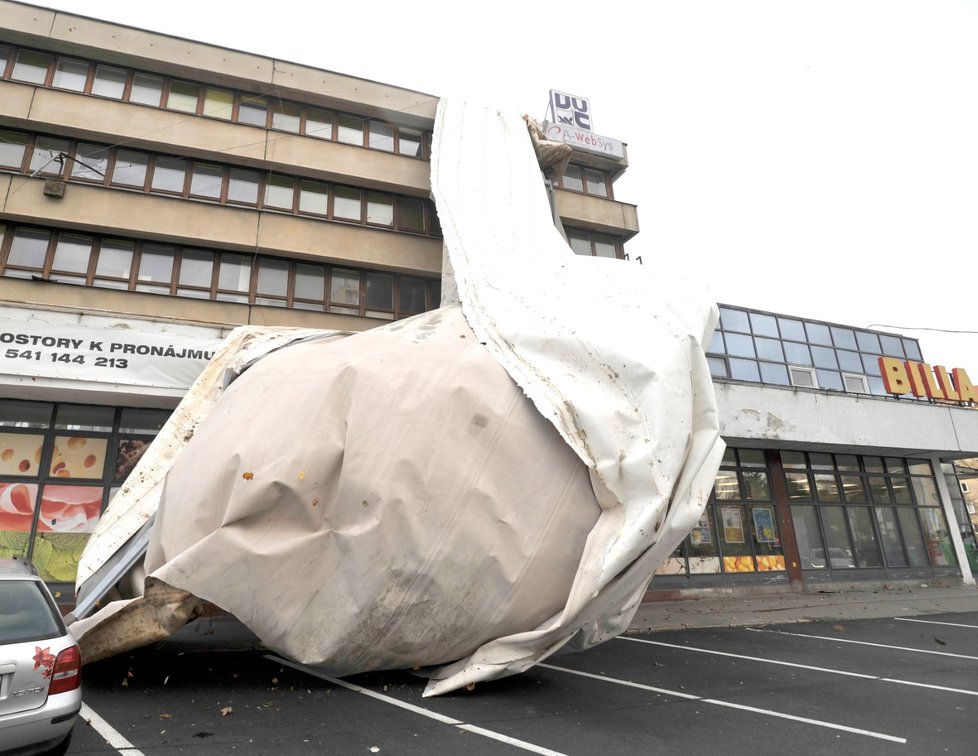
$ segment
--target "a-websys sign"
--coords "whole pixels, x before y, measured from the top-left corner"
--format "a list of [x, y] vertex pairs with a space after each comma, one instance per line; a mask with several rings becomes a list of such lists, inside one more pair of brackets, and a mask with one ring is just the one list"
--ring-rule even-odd
[[978, 400], [978, 394], [967, 373], [963, 368], [954, 368], [949, 371], [943, 366], [937, 365], [932, 368], [930, 364], [911, 361], [905, 361], [889, 357], [879, 357], [878, 361], [886, 392], [896, 395], [911, 394], [916, 397], [976, 404]]
[[618, 140], [597, 135], [593, 132], [589, 99], [560, 92], [550, 89], [550, 102], [548, 108], [548, 115], [551, 120], [546, 124], [545, 135], [547, 139], [563, 142], [579, 149], [590, 151], [621, 159], [625, 158], [624, 144]]

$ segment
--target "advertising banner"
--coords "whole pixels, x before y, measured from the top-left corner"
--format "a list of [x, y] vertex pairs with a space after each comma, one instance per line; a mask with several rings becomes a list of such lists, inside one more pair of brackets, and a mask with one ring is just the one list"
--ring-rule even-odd
[[221, 343], [221, 338], [205, 338], [124, 328], [104, 328], [81, 325], [47, 323], [31, 320], [20, 322], [0, 319], [0, 375], [74, 380], [159, 388], [188, 389]]

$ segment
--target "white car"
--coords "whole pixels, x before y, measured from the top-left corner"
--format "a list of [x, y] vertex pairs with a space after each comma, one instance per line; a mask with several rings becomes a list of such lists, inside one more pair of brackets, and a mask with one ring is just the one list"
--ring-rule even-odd
[[0, 559], [0, 753], [19, 756], [38, 753], [64, 754], [68, 748], [74, 723], [82, 704], [80, 651], [77, 644], [66, 628], [49, 590], [30, 565], [15, 559]]

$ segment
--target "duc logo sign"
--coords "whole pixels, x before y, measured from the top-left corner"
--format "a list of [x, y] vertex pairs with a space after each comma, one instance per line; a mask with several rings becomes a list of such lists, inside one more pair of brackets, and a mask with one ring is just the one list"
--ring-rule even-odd
[[589, 102], [586, 98], [579, 97], [551, 90], [551, 108], [554, 122], [560, 125], [574, 127], [588, 131], [592, 130]]
[[963, 368], [953, 368], [949, 373], [945, 367], [939, 365], [932, 367], [928, 364], [879, 356], [878, 360], [886, 392], [896, 395], [913, 394], [914, 396], [940, 400], [958, 401], [964, 403], [978, 403], [978, 393]]

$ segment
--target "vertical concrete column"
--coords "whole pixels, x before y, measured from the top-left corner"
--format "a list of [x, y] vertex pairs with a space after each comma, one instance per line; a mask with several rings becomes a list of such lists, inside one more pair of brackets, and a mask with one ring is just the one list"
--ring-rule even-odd
[[975, 579], [971, 571], [960, 532], [956, 515], [953, 509], [953, 503], [941, 467], [941, 460], [931, 456], [930, 460], [933, 473], [934, 473], [943, 510], [948, 523], [952, 542], [956, 557], [959, 563], [964, 584], [969, 585], [975, 585]]

